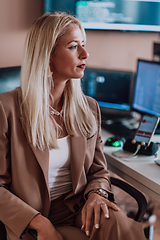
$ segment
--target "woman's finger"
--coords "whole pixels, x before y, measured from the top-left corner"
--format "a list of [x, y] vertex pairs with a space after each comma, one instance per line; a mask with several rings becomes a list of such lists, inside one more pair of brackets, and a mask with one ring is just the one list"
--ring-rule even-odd
[[93, 214], [93, 207], [88, 207], [86, 213], [86, 221], [85, 228], [85, 232], [87, 236], [90, 236], [91, 222]]
[[94, 216], [95, 214], [94, 219], [94, 225], [97, 230], [99, 227], [100, 219], [101, 209], [100, 205], [96, 205], [94, 208]]
[[118, 206], [114, 203], [109, 201], [107, 205], [109, 206], [107, 207], [109, 207], [116, 211], [120, 210]]
[[109, 218], [109, 212], [107, 204], [105, 202], [100, 205], [102, 210], [103, 210], [105, 218]]
[[86, 221], [86, 217], [85, 204], [81, 212], [81, 219], [82, 223], [81, 230], [84, 230], [85, 229]]
[[119, 211], [119, 209], [116, 204], [112, 203], [114, 202], [107, 201], [107, 203], [101, 204], [101, 209], [103, 210], [105, 217], [105, 218], [109, 218], [109, 212], [108, 208], [111, 208], [116, 211]]

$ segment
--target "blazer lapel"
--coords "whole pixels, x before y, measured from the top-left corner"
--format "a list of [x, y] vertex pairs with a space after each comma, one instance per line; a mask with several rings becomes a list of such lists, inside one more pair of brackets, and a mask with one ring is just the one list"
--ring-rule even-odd
[[26, 137], [29, 145], [30, 145], [31, 148], [41, 168], [44, 176], [44, 178], [48, 189], [48, 174], [49, 158], [49, 151], [47, 147], [44, 151], [39, 150], [39, 149], [34, 147], [30, 142], [27, 135], [25, 125], [24, 119], [21, 115], [20, 118], [20, 120]]
[[73, 191], [76, 192], [78, 187], [79, 190], [81, 184], [82, 185], [85, 184], [85, 179], [82, 177], [81, 176], [84, 166], [84, 164], [86, 148], [87, 143], [85, 138], [80, 135], [77, 137], [71, 136], [71, 142], [70, 140], [71, 146], [71, 171], [72, 183]]
[[49, 158], [49, 151], [47, 147], [44, 151], [42, 151], [36, 148], [32, 145], [31, 146], [31, 147], [36, 158], [41, 168], [44, 175], [44, 176], [46, 183], [47, 187], [48, 185], [48, 174]]

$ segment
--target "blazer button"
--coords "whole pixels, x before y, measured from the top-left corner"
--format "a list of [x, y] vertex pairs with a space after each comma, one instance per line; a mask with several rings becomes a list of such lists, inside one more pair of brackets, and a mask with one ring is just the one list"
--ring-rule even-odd
[[78, 204], [75, 204], [73, 207], [75, 211], [78, 211], [79, 209], [80, 208]]

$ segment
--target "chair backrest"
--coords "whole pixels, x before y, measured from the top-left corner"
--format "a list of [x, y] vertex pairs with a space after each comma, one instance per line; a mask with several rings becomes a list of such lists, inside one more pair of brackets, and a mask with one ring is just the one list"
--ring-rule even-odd
[[0, 239], [3, 240], [7, 240], [6, 235], [6, 230], [4, 225], [0, 220]]
[[136, 221], [140, 222], [142, 219], [147, 210], [147, 202], [145, 197], [139, 190], [135, 188], [127, 182], [124, 181], [113, 177], [111, 177], [111, 184], [116, 186], [120, 188], [131, 196], [135, 199], [138, 205], [138, 210], [134, 219]]

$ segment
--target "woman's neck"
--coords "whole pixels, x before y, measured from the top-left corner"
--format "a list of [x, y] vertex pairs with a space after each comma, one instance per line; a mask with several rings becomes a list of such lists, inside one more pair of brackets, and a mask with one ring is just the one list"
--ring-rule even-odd
[[54, 86], [54, 87], [51, 91], [51, 93], [53, 97], [54, 101], [51, 105], [55, 110], [60, 111], [62, 109], [63, 103], [63, 96], [65, 85], [66, 84], [57, 84], [55, 85]]

